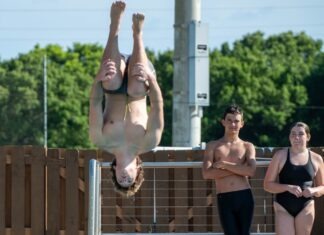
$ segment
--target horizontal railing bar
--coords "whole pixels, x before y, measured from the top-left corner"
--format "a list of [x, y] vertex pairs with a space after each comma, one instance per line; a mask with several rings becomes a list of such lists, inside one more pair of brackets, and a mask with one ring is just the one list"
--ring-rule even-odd
[[[193, 233], [187, 232], [185, 233], [154, 233], [154, 235], [164, 235], [168, 234], [181, 235], [212, 235], [210, 234], [217, 235], [224, 235], [224, 233], [213, 233], [209, 232], [203, 233], [195, 232], [197, 233], [191, 232]], [[127, 235], [152, 235], [152, 233], [120, 233], [118, 234]], [[275, 235], [275, 233], [251, 233], [251, 235]], [[100, 235], [116, 235], [116, 233], [103, 233]]]
[[[151, 150], [154, 152], [161, 151], [178, 151], [195, 150], [205, 150], [206, 144], [207, 143], [202, 143], [198, 146], [192, 147], [191, 146], [187, 147], [167, 146], [158, 146]], [[278, 147], [255, 147], [256, 150], [261, 150], [259, 151], [265, 152], [267, 150], [271, 152], [274, 150], [272, 149], [278, 149]]]
[[[158, 146], [151, 150], [154, 152], [159, 151], [178, 151], [195, 150], [205, 150], [206, 144], [207, 143], [202, 143], [198, 146], [192, 147], [186, 147], [168, 146]], [[255, 147], [256, 150], [259, 150], [263, 152], [267, 150], [271, 152], [278, 147]]]
[[[202, 162], [200, 161], [192, 161], [184, 162], [186, 161], [179, 162], [175, 162], [169, 161], [171, 162], [144, 162], [142, 163], [144, 168], [201, 168], [202, 166]], [[256, 162], [257, 166], [266, 166], [270, 163], [269, 159], [268, 161], [262, 160], [263, 161], [258, 161]], [[102, 162], [100, 163], [101, 167], [106, 168], [110, 167], [111, 163], [109, 162]]]
[[[158, 220], [162, 218], [172, 218], [172, 219], [176, 218], [180, 218], [187, 217], [187, 219], [195, 219], [201, 217], [208, 217], [209, 215], [208, 216], [205, 212], [204, 214], [193, 214], [193, 215], [189, 217], [188, 214], [181, 214], [170, 216], [158, 214], [156, 215]], [[132, 219], [136, 218], [137, 219], [151, 218], [153, 217], [149, 215], [143, 216], [143, 215], [141, 216], [134, 216], [122, 217], [125, 219]], [[254, 214], [254, 218], [258, 217], [261, 219], [265, 217], [267, 215], [259, 213], [258, 214]], [[116, 218], [116, 216], [112, 215], [103, 214], [102, 217], [103, 218]], [[123, 224], [124, 228], [126, 226], [134, 226], [134, 224]], [[169, 224], [157, 224], [157, 226], [169, 226]], [[262, 224], [258, 223], [260, 225], [270, 225], [270, 223], [266, 223]], [[104, 224], [104, 223], [101, 225], [114, 225], [113, 223], [111, 224]], [[175, 227], [179, 226], [183, 226], [179, 224], [177, 224], [175, 225]], [[144, 225], [149, 225], [147, 224], [141, 223], [142, 227]], [[199, 224], [194, 224], [195, 227], [199, 226]], [[188, 225], [189, 224], [185, 224], [183, 225]], [[207, 225], [205, 224], [204, 224], [205, 226]]]
[[196, 150], [204, 150], [205, 148], [203, 144], [202, 146], [190, 147], [180, 147], [164, 146], [158, 146], [151, 150], [154, 152], [161, 151], [179, 151]]

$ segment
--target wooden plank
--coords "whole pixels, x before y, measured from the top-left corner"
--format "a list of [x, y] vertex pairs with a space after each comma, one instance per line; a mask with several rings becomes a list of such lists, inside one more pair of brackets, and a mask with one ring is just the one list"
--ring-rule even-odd
[[24, 148], [24, 152], [25, 158], [24, 156], [25, 162], [25, 194], [24, 198], [25, 202], [24, 214], [24, 226], [30, 228], [31, 226], [31, 165], [30, 154], [26, 152], [26, 148]]
[[[324, 198], [323, 196], [319, 198], [315, 198], [315, 219], [312, 232], [311, 234], [314, 235], [320, 234], [324, 234], [324, 225], [323, 221], [324, 207]], [[318, 147], [316, 148], [312, 148], [311, 150], [319, 154], [323, 157], [324, 157], [324, 147]]]
[[[169, 194], [173, 188], [171, 190], [169, 181], [170, 177], [170, 173], [175, 171], [172, 169], [160, 168], [156, 168], [155, 172], [156, 184], [156, 221], [153, 221], [152, 229], [156, 232], [163, 233], [172, 232], [169, 229], [169, 222], [174, 220], [174, 216], [171, 209], [170, 208], [171, 195]], [[168, 157], [167, 153], [159, 152], [155, 153], [155, 162], [164, 162], [168, 161]], [[171, 185], [175, 184], [172, 180]], [[172, 200], [174, 206], [174, 201], [172, 198]]]
[[[174, 196], [175, 208], [175, 232], [187, 232], [188, 230], [188, 183], [187, 185], [188, 177], [188, 169], [186, 168], [178, 168], [180, 169], [175, 169], [174, 174], [174, 188], [175, 192]], [[174, 158], [178, 161], [187, 161], [187, 158], [186, 151], [175, 151], [174, 154]]]
[[[102, 184], [101, 188], [102, 198], [102, 216], [101, 220], [102, 226], [102, 233], [111, 233], [120, 232], [121, 228], [119, 224], [121, 220], [121, 210], [117, 201], [117, 197], [118, 197], [111, 180], [112, 175], [111, 174], [110, 168], [102, 168]], [[108, 153], [99, 151], [98, 158], [105, 162], [110, 162], [114, 159], [113, 155]]]
[[12, 203], [12, 214], [11, 218], [12, 230], [12, 235], [19, 235], [24, 234], [24, 230], [25, 222], [24, 218], [25, 212], [25, 170], [24, 155], [24, 151], [23, 147], [12, 147], [12, 152], [11, 156], [12, 164]]
[[46, 213], [47, 223], [47, 231], [46, 235], [55, 235], [59, 234], [60, 228], [60, 210], [61, 212], [60, 203], [60, 163], [59, 159], [60, 155], [60, 149], [48, 149], [47, 154], [47, 190], [46, 194], [47, 202], [47, 209]]
[[65, 229], [67, 234], [77, 234], [79, 230], [79, 173], [78, 150], [68, 150], [65, 152], [66, 172], [66, 176], [65, 183], [66, 189], [65, 187], [66, 192], [65, 197], [66, 201], [65, 206], [65, 211], [66, 215], [65, 220]]
[[323, 196], [319, 198], [315, 198], [315, 219], [312, 232], [311, 234], [313, 235], [324, 234], [324, 225], [323, 221], [324, 207], [324, 198]]
[[32, 150], [32, 154], [31, 177], [31, 231], [33, 235], [45, 235], [45, 153], [45, 148], [35, 147]]
[[0, 234], [5, 234], [5, 226], [6, 228], [5, 221], [5, 205], [6, 187], [6, 148], [4, 147], [0, 147]]
[[263, 169], [259, 168], [258, 167], [255, 174], [250, 180], [250, 184], [252, 189], [252, 193], [254, 198], [254, 214], [252, 222], [251, 229], [254, 232], [258, 230], [261, 232], [263, 229], [266, 217], [265, 218], [266, 215], [264, 209], [264, 198], [265, 192], [263, 189], [263, 183], [264, 173]]
[[[117, 231], [121, 231], [121, 229], [117, 227], [117, 222], [116, 224], [117, 218], [121, 218], [121, 210], [119, 206], [116, 201], [118, 196], [113, 187], [110, 178], [110, 173], [109, 176], [105, 179], [109, 179], [102, 183], [102, 195], [103, 199], [102, 212], [102, 232], [105, 233], [113, 233]], [[107, 172], [107, 169], [104, 171]]]
[[208, 180], [207, 183], [207, 209], [207, 217], [208, 231], [212, 230], [212, 232], [223, 232], [222, 227], [220, 223], [219, 213], [218, 208], [217, 198], [217, 194], [214, 180]]
[[[271, 194], [267, 192], [263, 189], [263, 180], [266, 173], [268, 167], [266, 166], [262, 166], [264, 167], [258, 167], [257, 170], [255, 177], [258, 181], [259, 183], [255, 188], [257, 187], [262, 188], [262, 193], [260, 190], [260, 193], [256, 195], [258, 197], [262, 199], [263, 199], [263, 205], [265, 208], [264, 219], [263, 224], [259, 225], [259, 230], [262, 232], [274, 232], [275, 230], [274, 224], [275, 222], [273, 206], [274, 194]], [[274, 148], [272, 149], [266, 148], [264, 149], [266, 150], [261, 152], [257, 151], [257, 157], [269, 158], [270, 160], [273, 156], [273, 154], [281, 148]]]
[[[152, 233], [155, 228], [153, 223], [154, 221], [154, 174], [156, 178], [155, 169], [144, 169], [144, 177], [145, 179], [141, 187], [140, 191], [136, 194], [135, 199], [135, 217], [136, 221], [135, 222], [135, 226], [136, 232]], [[155, 161], [154, 155], [150, 154], [146, 154], [141, 156], [143, 162], [147, 161], [151, 162]]]
[[134, 197], [127, 198], [123, 197], [121, 198], [122, 202], [122, 231], [127, 233], [134, 232], [135, 232], [135, 202]]
[[206, 232], [208, 231], [207, 220], [207, 213], [208, 199], [207, 184], [207, 180], [202, 179], [202, 171], [200, 168], [197, 168], [193, 169], [193, 225], [194, 223], [193, 230], [195, 232]]

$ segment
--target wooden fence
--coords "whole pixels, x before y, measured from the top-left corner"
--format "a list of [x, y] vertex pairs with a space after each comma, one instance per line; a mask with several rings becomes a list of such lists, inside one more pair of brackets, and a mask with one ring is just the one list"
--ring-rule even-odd
[[[87, 234], [88, 190], [88, 170], [89, 160], [93, 158], [105, 161], [111, 161], [112, 156], [101, 151], [93, 150], [57, 149], [46, 149], [42, 147], [30, 146], [2, 146], [0, 150], [0, 235], [22, 235], [26, 234], [39, 235], [76, 235]], [[114, 192], [109, 179], [110, 175], [109, 169], [102, 169], [102, 232], [221, 232], [217, 212], [217, 206], [215, 198], [214, 182], [201, 179], [201, 169], [145, 169], [145, 181], [141, 189], [134, 198], [124, 199]], [[267, 167], [259, 167], [256, 174], [251, 180], [252, 189], [255, 199], [255, 208], [252, 231], [269, 232], [274, 232], [274, 219], [272, 207], [273, 196], [265, 192], [262, 187], [262, 181]], [[163, 162], [168, 161], [202, 161], [203, 151], [159, 151], [142, 155], [143, 161]], [[324, 234], [324, 223], [320, 220], [324, 212], [324, 197], [316, 199], [316, 218], [312, 235]], [[257, 157], [272, 157], [273, 150], [266, 148], [257, 150]], [[311, 149], [324, 156], [324, 147]], [[156, 180], [154, 193], [154, 176]]]

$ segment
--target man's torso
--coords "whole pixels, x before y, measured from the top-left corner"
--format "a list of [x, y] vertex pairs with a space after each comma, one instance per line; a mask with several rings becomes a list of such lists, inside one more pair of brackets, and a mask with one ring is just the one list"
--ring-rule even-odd
[[146, 99], [134, 100], [124, 95], [109, 95], [107, 101], [107, 108], [104, 114], [104, 124], [102, 132], [103, 134], [103, 143], [107, 143], [102, 147], [107, 151], [113, 153], [122, 149], [127, 149], [128, 151], [135, 152], [141, 151], [141, 146], [143, 146], [144, 137], [146, 133], [146, 125], [148, 117], [146, 107]]
[[[225, 143], [220, 141], [216, 142], [214, 150], [214, 162], [221, 161], [225, 161], [241, 165], [246, 164], [246, 158], [247, 146], [246, 148], [247, 143], [241, 140], [238, 143], [232, 144]], [[235, 174], [229, 176], [219, 179], [215, 180], [216, 187], [217, 193], [231, 192], [246, 189], [250, 187], [247, 177]]]

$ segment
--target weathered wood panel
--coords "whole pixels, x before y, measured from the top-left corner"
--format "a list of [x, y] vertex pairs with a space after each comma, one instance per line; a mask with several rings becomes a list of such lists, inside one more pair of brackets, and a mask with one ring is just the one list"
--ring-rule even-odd
[[19, 235], [24, 234], [25, 228], [25, 202], [26, 204], [25, 197], [25, 163], [24, 158], [25, 154], [24, 152], [24, 148], [18, 147], [12, 147], [11, 151], [12, 179], [12, 196], [11, 194], [12, 200], [11, 206], [12, 208], [11, 220], [12, 230], [12, 235]]
[[[0, 234], [37, 234], [87, 234], [88, 210], [88, 178], [89, 160], [93, 158], [111, 162], [113, 156], [97, 150], [81, 150], [47, 149], [34, 146], [1, 146], [0, 154]], [[124, 199], [114, 192], [110, 179], [111, 175], [109, 169], [102, 169], [103, 182], [102, 199], [102, 232], [221, 232], [216, 202], [215, 186], [213, 181], [202, 179], [200, 168], [189, 169], [145, 169], [145, 181], [139, 193], [132, 199]], [[263, 191], [263, 180], [267, 167], [258, 167], [255, 176], [250, 179], [255, 200], [255, 212], [253, 220], [252, 231], [274, 232], [273, 195]], [[142, 156], [143, 161], [202, 161], [203, 151], [160, 151], [153, 153], [148, 153]], [[324, 226], [321, 216], [324, 212], [324, 197], [315, 199], [316, 216], [312, 234], [324, 234]], [[257, 150], [257, 157], [271, 157], [278, 148], [263, 148]], [[154, 216], [154, 170], [155, 174], [156, 201], [155, 199], [156, 218]], [[323, 156], [324, 147], [311, 149]]]
[[48, 149], [47, 154], [47, 195], [46, 193], [47, 199], [47, 235], [55, 235], [59, 234], [60, 228], [60, 215], [62, 210], [60, 200], [61, 199], [60, 194], [61, 187], [60, 186], [60, 149]]

